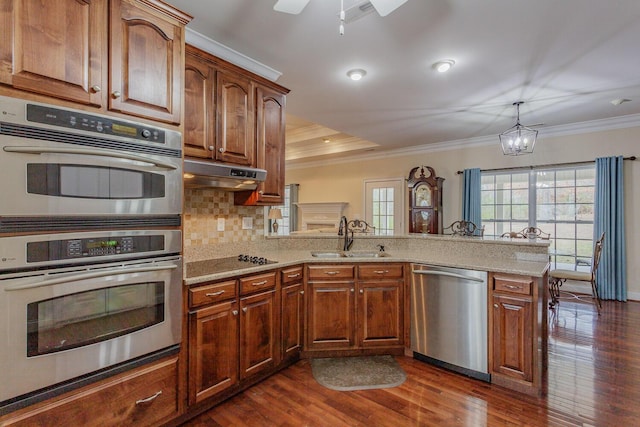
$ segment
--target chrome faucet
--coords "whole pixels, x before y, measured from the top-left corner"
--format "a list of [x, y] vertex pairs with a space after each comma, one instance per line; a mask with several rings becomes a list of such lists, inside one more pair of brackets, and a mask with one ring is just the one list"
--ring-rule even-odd
[[[340, 220], [339, 228], [338, 232], [338, 236], [344, 236], [343, 245], [343, 251], [349, 251], [353, 243], [353, 231], [349, 231], [348, 221], [346, 217], [342, 216]], [[351, 233], [351, 235], [348, 234]]]

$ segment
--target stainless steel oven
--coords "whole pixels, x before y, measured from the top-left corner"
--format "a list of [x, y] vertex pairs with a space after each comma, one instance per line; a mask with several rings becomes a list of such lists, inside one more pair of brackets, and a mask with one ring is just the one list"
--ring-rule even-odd
[[129, 361], [175, 347], [176, 352], [181, 339], [181, 291], [182, 281], [181, 234], [179, 230], [145, 229], [141, 230], [99, 231], [14, 236], [0, 238], [0, 341], [0, 407], [13, 404], [59, 387], [66, 386], [86, 375], [107, 370]]
[[0, 204], [0, 215], [3, 219], [0, 232], [22, 232], [20, 226], [26, 217], [33, 228], [38, 219], [45, 219], [44, 230], [51, 226], [51, 216], [59, 229], [77, 229], [79, 224], [85, 228], [111, 228], [112, 215], [127, 217], [142, 224], [150, 218], [162, 217], [167, 225], [178, 225], [182, 204], [182, 154], [180, 133], [173, 130], [131, 121], [7, 97], [0, 97], [0, 169], [3, 175], [0, 190], [3, 199], [12, 201]]

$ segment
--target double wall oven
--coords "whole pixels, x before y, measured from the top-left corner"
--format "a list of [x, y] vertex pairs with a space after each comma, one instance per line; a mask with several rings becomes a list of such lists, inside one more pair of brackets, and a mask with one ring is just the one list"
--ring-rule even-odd
[[107, 116], [0, 96], [0, 169], [2, 173], [0, 215], [0, 338], [0, 414], [177, 351], [181, 340], [182, 237], [180, 232], [182, 203], [182, 164], [181, 135], [174, 130]]

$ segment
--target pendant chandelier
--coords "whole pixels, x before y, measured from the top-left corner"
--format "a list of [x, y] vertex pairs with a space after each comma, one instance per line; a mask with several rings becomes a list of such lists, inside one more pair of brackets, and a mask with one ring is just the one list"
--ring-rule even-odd
[[523, 101], [519, 101], [512, 104], [517, 108], [517, 117], [516, 124], [512, 127], [500, 134], [499, 137], [504, 156], [505, 155], [517, 156], [523, 154], [529, 154], [533, 153], [534, 147], [536, 142], [538, 131], [525, 126], [520, 123], [519, 114], [520, 105], [524, 103]]

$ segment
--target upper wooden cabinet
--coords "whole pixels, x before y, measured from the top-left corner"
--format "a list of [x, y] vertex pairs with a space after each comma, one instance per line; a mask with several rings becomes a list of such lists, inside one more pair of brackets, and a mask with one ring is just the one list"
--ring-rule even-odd
[[0, 82], [17, 89], [155, 120], [178, 124], [180, 120], [183, 78], [184, 26], [192, 18], [157, 0], [62, 0], [51, 2], [36, 0], [0, 0]]
[[282, 93], [263, 86], [257, 86], [256, 91], [257, 120], [256, 125], [256, 149], [257, 153], [256, 162], [257, 167], [267, 170], [267, 176], [265, 181], [259, 184], [257, 189], [252, 192], [242, 192], [235, 195], [234, 200], [236, 204], [253, 205], [276, 205], [284, 203], [284, 182], [285, 176], [284, 171], [285, 137], [285, 97]]
[[43, 1], [39, 0], [24, 0], [20, 1], [0, 0], [0, 82], [18, 89], [94, 106], [104, 106], [103, 92], [107, 87], [107, 71], [104, 66], [107, 62], [107, 0], [80, 1], [74, 0]]
[[282, 204], [284, 199], [285, 108], [287, 89], [187, 44], [185, 64], [185, 91], [184, 150], [186, 156], [226, 163], [261, 168], [267, 171], [266, 181], [260, 183], [255, 191], [235, 192], [234, 199], [235, 205], [271, 205]]

